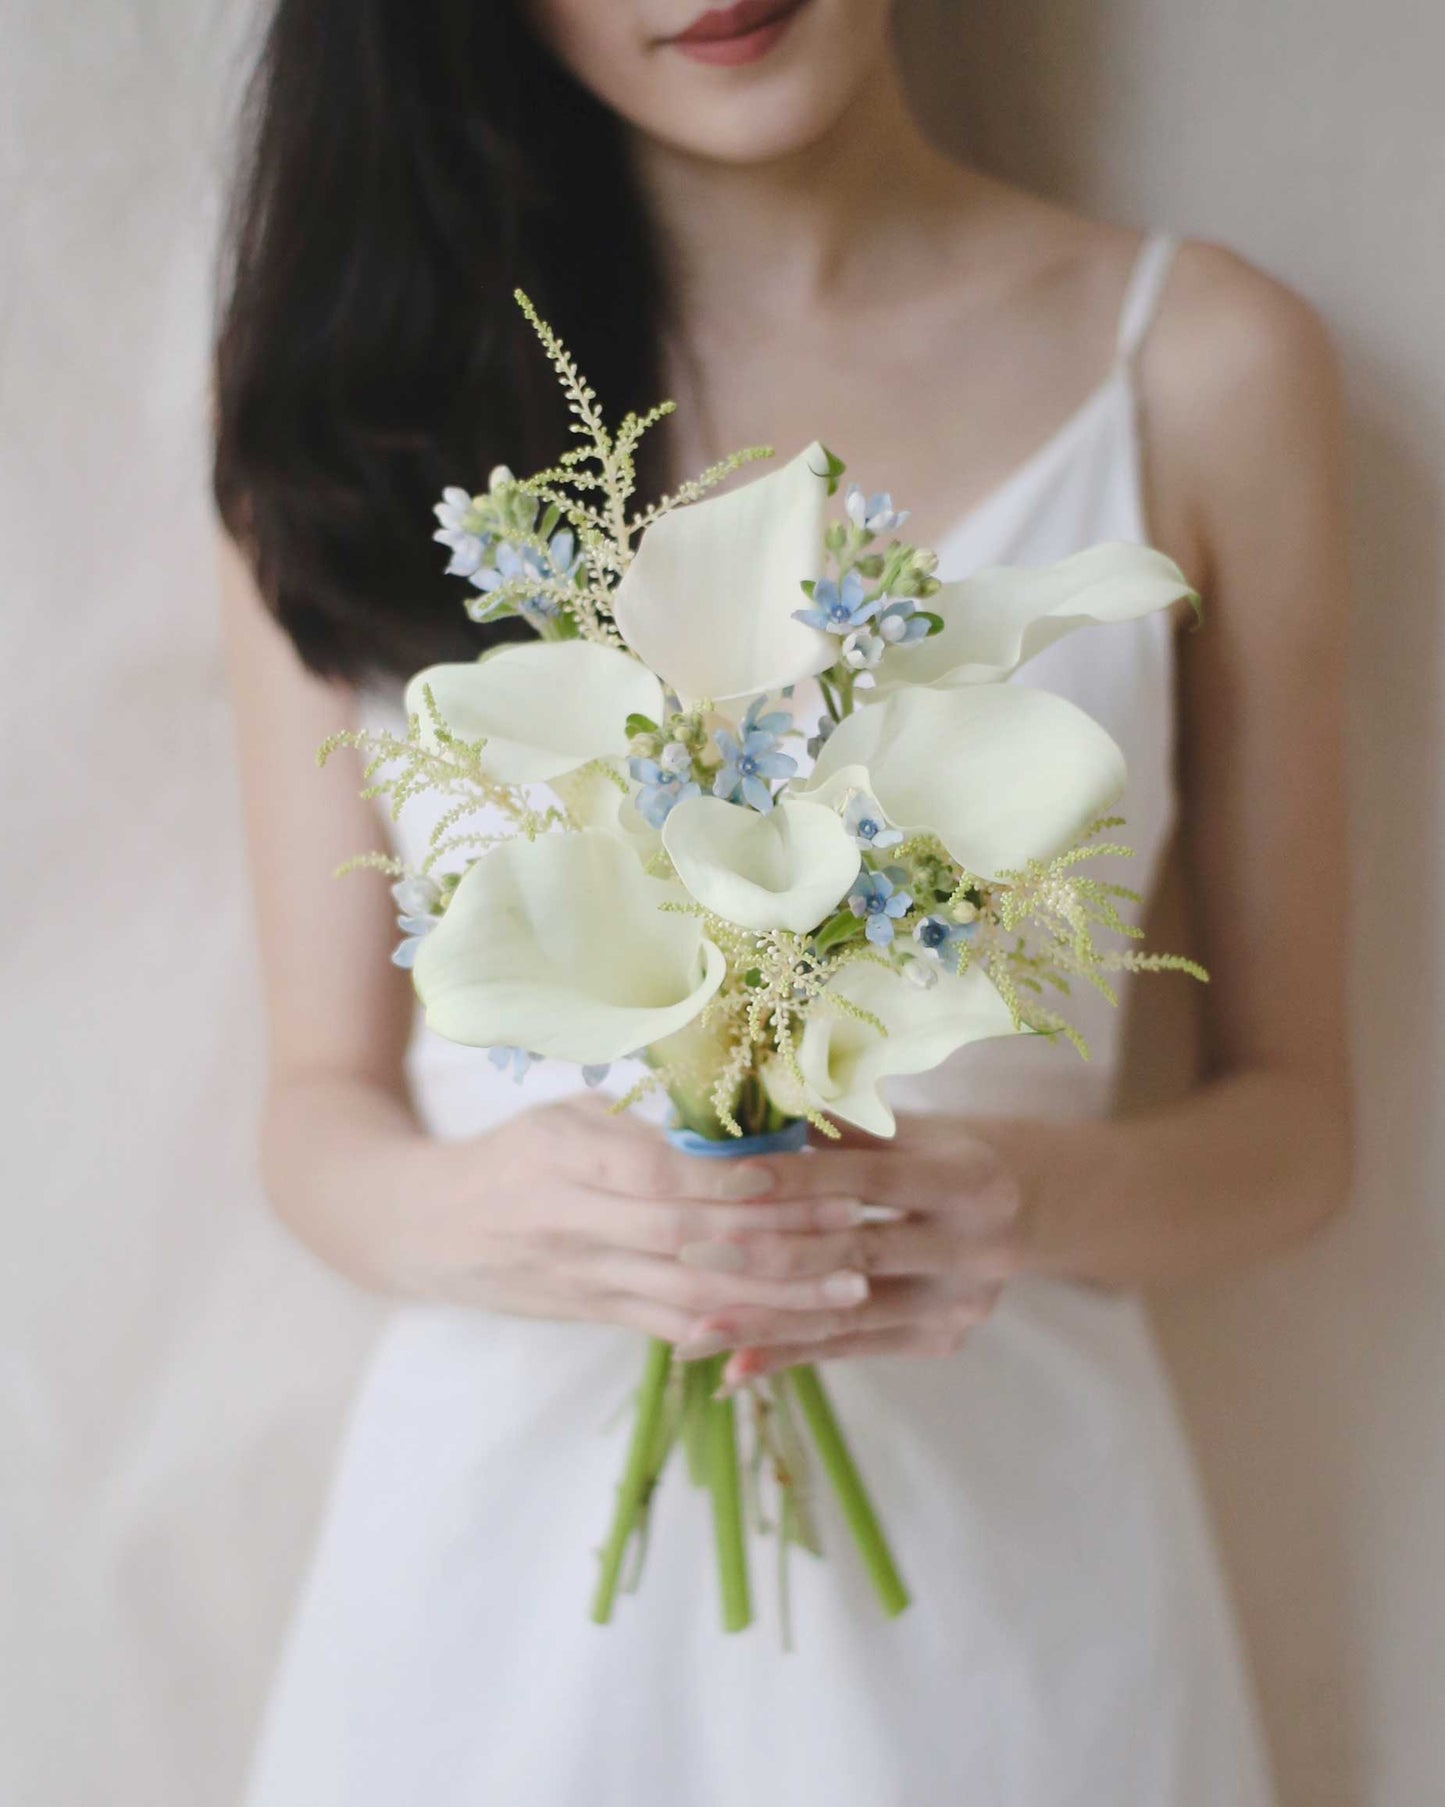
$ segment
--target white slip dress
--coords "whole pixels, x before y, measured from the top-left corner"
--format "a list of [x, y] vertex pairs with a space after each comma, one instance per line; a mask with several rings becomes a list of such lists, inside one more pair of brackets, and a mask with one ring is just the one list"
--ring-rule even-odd
[[[769, 1546], [754, 1544], [756, 1625], [740, 1636], [719, 1630], [707, 1497], [670, 1471], [659, 1494], [641, 1592], [623, 1596], [609, 1628], [588, 1621], [597, 1550], [609, 1518], [643, 1346], [635, 1334], [431, 1306], [400, 1309], [382, 1338], [355, 1407], [328, 1512], [274, 1688], [253, 1772], [247, 1807], [1061, 1807], [1268, 1807], [1271, 1795], [1256, 1717], [1192, 1463], [1139, 1301], [1051, 1281], [1019, 1281], [955, 1358], [835, 1363], [828, 1383], [915, 1597], [899, 1620], [881, 1617], [832, 1502], [824, 1498], [825, 1563], [795, 1552], [791, 1566], [795, 1650], [781, 1649]], [[1061, 429], [961, 522], [938, 550], [945, 578], [1000, 562], [1047, 563], [1101, 540], [1145, 540], [1133, 363], [1168, 273], [1174, 241], [1159, 235], [1144, 242], [1126, 295], [1114, 368]], [[1061, 640], [1028, 666], [1024, 681], [1072, 698], [1112, 732], [1128, 760], [1129, 882], [1148, 893], [1173, 823], [1172, 623], [1158, 616]], [[1085, 1119], [1112, 1108], [1121, 1016], [1088, 995], [1074, 1000], [1093, 1058], [1039, 1038], [976, 1045], [890, 1091], [899, 1111]], [[420, 1032], [411, 1059], [418, 1107], [438, 1135], [469, 1136], [578, 1085], [572, 1071], [541, 1065], [519, 1087], [487, 1059]]]

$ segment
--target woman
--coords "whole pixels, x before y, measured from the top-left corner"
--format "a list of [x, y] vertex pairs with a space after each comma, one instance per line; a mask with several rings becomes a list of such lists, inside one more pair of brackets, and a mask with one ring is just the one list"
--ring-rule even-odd
[[[901, 93], [883, 0], [755, 0], [700, 16], [695, 0], [538, 0], [523, 17], [469, 0], [282, 0], [266, 55], [219, 358], [218, 494], [229, 531], [227, 597], [272, 1035], [265, 1160], [276, 1206], [298, 1235], [341, 1272], [401, 1302], [365, 1387], [261, 1745], [253, 1807], [828, 1801], [830, 1806], [1259, 1807], [1269, 1786], [1206, 1524], [1135, 1290], [1267, 1256], [1322, 1224], [1345, 1196], [1348, 1110], [1339, 996], [1343, 555], [1339, 401], [1329, 345], [1306, 305], [1225, 251], [1093, 223], [944, 160], [923, 141]], [[521, 282], [616, 411], [674, 393], [682, 404], [652, 479], [659, 488], [740, 443], [836, 446], [869, 488], [889, 484], [949, 577], [990, 562], [1046, 562], [1100, 539], [1149, 539], [1176, 558], [1206, 597], [1203, 632], [1156, 618], [1051, 647], [1029, 679], [1079, 700], [1121, 740], [1130, 761], [1129, 830], [1146, 890], [1163, 866], [1181, 779], [1181, 852], [1210, 969], [1202, 1081], [1185, 1101], [1117, 1115], [1118, 1021], [1087, 1005], [1093, 1062], [1045, 1042], [974, 1047], [897, 1090], [899, 1137], [772, 1163], [695, 1163], [541, 1071], [520, 1089], [480, 1056], [422, 1039], [404, 1075], [412, 1010], [382, 886], [327, 875], [377, 833], [345, 781], [306, 776], [315, 745], [362, 712], [394, 709], [399, 676], [481, 642], [429, 554], [426, 510], [442, 486], [549, 461], [566, 428], [509, 293]], [[714, 1624], [702, 1506], [686, 1488], [664, 1489], [644, 1588], [603, 1632], [584, 1613], [618, 1453], [602, 1431], [631, 1386], [639, 1332], [751, 1353], [731, 1373], [837, 1358], [833, 1386], [916, 1590], [910, 1613], [882, 1622], [839, 1538], [828, 1568], [798, 1574], [799, 1653], [783, 1659], [767, 1629], [727, 1641]]]

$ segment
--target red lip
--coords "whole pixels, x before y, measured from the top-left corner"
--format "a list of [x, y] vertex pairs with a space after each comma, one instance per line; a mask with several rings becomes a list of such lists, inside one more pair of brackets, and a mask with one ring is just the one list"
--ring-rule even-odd
[[689, 28], [664, 42], [696, 61], [723, 66], [736, 66], [759, 60], [770, 52], [807, 0], [738, 0], [737, 5], [705, 11]]

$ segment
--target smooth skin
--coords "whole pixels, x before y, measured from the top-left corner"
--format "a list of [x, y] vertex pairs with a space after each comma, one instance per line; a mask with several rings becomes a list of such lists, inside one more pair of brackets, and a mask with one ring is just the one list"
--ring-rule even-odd
[[[893, 1142], [854, 1137], [805, 1157], [731, 1164], [690, 1159], [591, 1097], [531, 1109], [471, 1141], [434, 1140], [413, 1114], [402, 1070], [412, 1011], [409, 981], [387, 959], [396, 935], [384, 885], [330, 874], [379, 833], [344, 761], [313, 778], [315, 747], [355, 717], [353, 696], [305, 674], [229, 544], [223, 550], [224, 590], [270, 1029], [264, 1163], [275, 1208], [301, 1239], [340, 1272], [382, 1293], [531, 1316], [605, 1322], [670, 1339], [689, 1357], [733, 1348], [729, 1385], [804, 1359], [951, 1355], [1023, 1274], [1124, 1289], [1159, 1286], [1266, 1257], [1320, 1228], [1347, 1199], [1351, 1126], [1343, 1002], [1345, 777], [1342, 734], [1347, 575], [1340, 385], [1327, 333], [1305, 302], [1225, 249], [1191, 241], [1179, 254], [1139, 368], [1150, 533], [1204, 595], [1205, 629], [1179, 632], [1182, 858], [1196, 924], [1194, 952], [1208, 965], [1202, 1080], [1184, 1101], [1110, 1121], [1058, 1122], [905, 1117]], [[675, 301], [668, 374], [682, 408], [670, 455], [679, 475], [734, 445], [768, 440], [784, 451], [818, 436], [842, 449], [865, 487], [891, 486], [924, 544], [937, 539], [1053, 432], [1104, 377], [1137, 235], [1081, 218], [943, 159], [926, 144], [905, 107], [879, 0], [809, 0], [770, 57], [744, 69], [701, 68], [665, 43], [697, 14], [688, 1], [545, 0], [538, 25], [579, 77], [628, 115], [640, 171], [664, 236]]]

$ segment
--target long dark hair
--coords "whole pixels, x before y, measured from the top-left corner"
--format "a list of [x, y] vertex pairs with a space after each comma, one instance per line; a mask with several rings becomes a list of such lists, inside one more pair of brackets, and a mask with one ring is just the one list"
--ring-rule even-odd
[[226, 247], [216, 373], [215, 495], [225, 526], [250, 557], [263, 595], [310, 670], [353, 681], [412, 670], [433, 659], [470, 656], [506, 629], [481, 630], [465, 617], [463, 584], [441, 574], [445, 554], [429, 540], [430, 507], [447, 483], [478, 489], [495, 463], [525, 471], [552, 462], [567, 443], [567, 418], [550, 371], [511, 296], [520, 284], [564, 337], [609, 411], [646, 407], [658, 398], [660, 288], [653, 245], [619, 120], [561, 69], [527, 29], [518, 0], [278, 0], [250, 90]]

